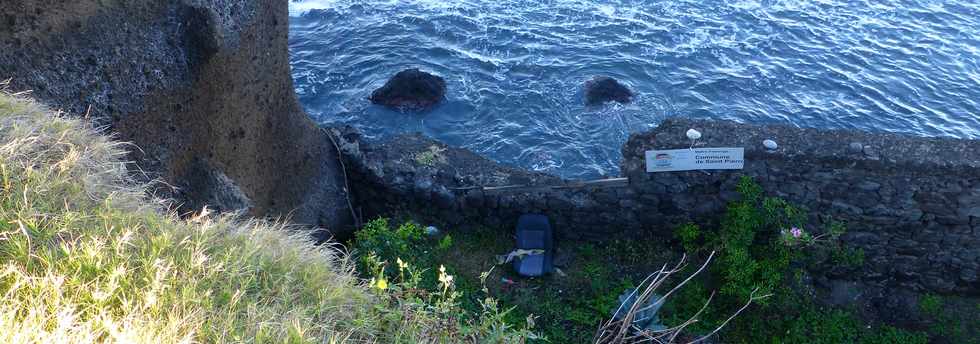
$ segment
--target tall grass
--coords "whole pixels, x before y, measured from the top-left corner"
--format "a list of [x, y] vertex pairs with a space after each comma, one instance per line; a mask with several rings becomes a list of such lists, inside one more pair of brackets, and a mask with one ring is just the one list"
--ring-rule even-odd
[[145, 186], [132, 182], [124, 159], [127, 147], [100, 135], [81, 120], [63, 118], [25, 97], [0, 91], [0, 295], [0, 343], [225, 343], [290, 343], [439, 342], [432, 329], [446, 327], [446, 322], [395, 301], [385, 301], [355, 276], [349, 257], [328, 245], [314, 246], [303, 232], [290, 230], [285, 224], [227, 216], [201, 216], [184, 221], [166, 212], [160, 201], [147, 198]]

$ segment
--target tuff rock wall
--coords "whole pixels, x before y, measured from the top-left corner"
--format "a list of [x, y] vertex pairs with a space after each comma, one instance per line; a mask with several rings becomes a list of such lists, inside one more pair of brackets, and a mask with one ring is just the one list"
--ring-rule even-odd
[[11, 87], [14, 91], [32, 90], [33, 96], [52, 107], [76, 116], [87, 115], [121, 140], [132, 142], [138, 147], [132, 155], [134, 173], [146, 180], [160, 180], [158, 194], [179, 200], [182, 212], [198, 211], [205, 205], [222, 210], [248, 209], [251, 215], [276, 217], [287, 216], [299, 223], [323, 226], [340, 235], [348, 229], [350, 217], [335, 149], [300, 107], [294, 94], [288, 63], [288, 1], [159, 0], [0, 0], [0, 79], [12, 78]]

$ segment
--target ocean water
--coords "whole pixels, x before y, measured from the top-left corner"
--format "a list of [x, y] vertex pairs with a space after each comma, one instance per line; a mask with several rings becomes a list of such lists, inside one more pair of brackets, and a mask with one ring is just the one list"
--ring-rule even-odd
[[[630, 133], [651, 129], [667, 117], [682, 116], [824, 128], [839, 128], [980, 139], [980, 1], [943, 1], [921, 0], [889, 1], [813, 0], [769, 1], [675, 0], [554, 1], [480, 0], [455, 1], [293, 0], [290, 5], [290, 53], [293, 77], [301, 103], [316, 121], [327, 124], [351, 124], [375, 139], [406, 132], [420, 132], [455, 146], [464, 147], [500, 162], [572, 178], [589, 178], [618, 174], [620, 148]], [[372, 105], [366, 98], [395, 72], [413, 67], [437, 73], [448, 81], [448, 100], [428, 114], [401, 113]], [[595, 75], [608, 75], [623, 81], [639, 94], [631, 105], [584, 106], [582, 83]]]

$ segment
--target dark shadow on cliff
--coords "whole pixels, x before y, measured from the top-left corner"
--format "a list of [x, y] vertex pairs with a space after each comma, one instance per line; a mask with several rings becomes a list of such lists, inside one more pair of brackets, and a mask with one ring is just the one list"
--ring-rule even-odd
[[288, 216], [297, 223], [324, 226], [340, 236], [348, 232], [351, 221], [341, 173], [333, 146], [299, 106], [294, 93], [288, 62], [288, 14], [286, 1], [141, 1], [109, 2], [93, 0], [74, 1], [12, 0], [0, 7], [0, 78], [13, 78], [12, 89], [31, 90], [37, 99], [74, 115], [91, 114], [96, 125], [106, 125], [120, 140], [133, 142], [142, 149], [133, 154], [133, 171], [147, 179], [159, 179], [177, 188], [160, 187], [158, 195], [177, 199], [182, 212], [198, 211], [206, 204], [226, 211], [247, 204], [251, 215], [274, 217]]

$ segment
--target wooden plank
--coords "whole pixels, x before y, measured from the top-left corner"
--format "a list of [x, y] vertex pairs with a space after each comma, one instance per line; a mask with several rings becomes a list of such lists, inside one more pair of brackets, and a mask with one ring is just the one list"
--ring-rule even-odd
[[[629, 185], [629, 178], [610, 178], [585, 181], [577, 181], [559, 185], [536, 185], [524, 184], [497, 186], [482, 187], [483, 192], [494, 193], [517, 192], [542, 192], [554, 190], [584, 188], [598, 188], [625, 187]], [[479, 187], [468, 187], [466, 188], [457, 188], [460, 190], [467, 190]]]
[[557, 189], [573, 188], [592, 187], [621, 187], [628, 186], [629, 182], [629, 179], [624, 177], [625, 178], [614, 178], [602, 179], [569, 183], [565, 185], [554, 187]]

